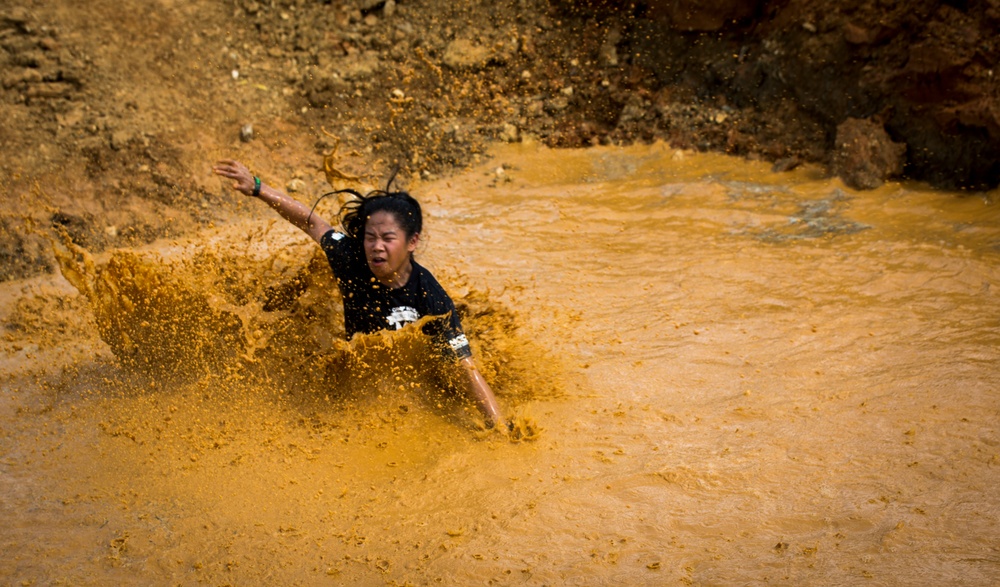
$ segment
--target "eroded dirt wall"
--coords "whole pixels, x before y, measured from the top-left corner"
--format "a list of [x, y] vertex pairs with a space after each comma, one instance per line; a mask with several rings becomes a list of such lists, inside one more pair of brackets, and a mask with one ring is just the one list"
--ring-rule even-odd
[[374, 186], [398, 163], [401, 179], [430, 178], [476, 163], [491, 142], [537, 141], [556, 147], [663, 141], [677, 148], [717, 151], [774, 162], [777, 169], [863, 158], [868, 145], [837, 145], [838, 128], [851, 119], [883, 132], [883, 152], [902, 155], [872, 170], [872, 181], [846, 181], [857, 187], [906, 176], [940, 186], [988, 189], [1000, 184], [1000, 90], [993, 68], [1000, 56], [998, 2], [836, 2], [829, 0], [674, 2], [574, 2], [535, 0], [444, 2], [436, 0], [211, 0], [180, 3], [133, 0], [126, 6], [106, 0], [79, 5], [31, 1], [0, 8], [0, 189], [11, 195], [0, 204], [0, 279], [18, 278], [53, 269], [54, 263], [38, 233], [59, 226], [93, 251], [179, 236], [254, 212], [209, 174], [211, 161], [230, 156], [245, 159], [263, 178], [308, 202], [327, 189], [323, 168]]

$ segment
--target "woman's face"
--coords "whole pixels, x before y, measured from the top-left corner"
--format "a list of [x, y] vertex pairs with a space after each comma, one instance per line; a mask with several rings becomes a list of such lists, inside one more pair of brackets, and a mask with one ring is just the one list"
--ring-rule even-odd
[[414, 234], [408, 240], [405, 232], [391, 212], [379, 211], [371, 215], [366, 222], [364, 237], [364, 248], [367, 262], [372, 272], [379, 281], [397, 287], [403, 286], [411, 271], [410, 256], [417, 246], [420, 234]]

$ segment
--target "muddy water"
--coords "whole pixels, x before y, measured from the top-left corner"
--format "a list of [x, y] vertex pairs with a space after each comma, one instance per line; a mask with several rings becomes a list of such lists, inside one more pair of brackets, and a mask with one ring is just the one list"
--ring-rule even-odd
[[3, 286], [6, 338], [0, 406], [1, 574], [9, 584], [415, 584], [580, 585], [739, 584], [992, 585], [1000, 581], [1000, 436], [999, 213], [989, 194], [960, 197], [903, 184], [858, 194], [808, 168], [777, 176], [764, 165], [652, 147], [553, 152], [526, 146], [505, 149], [463, 176], [411, 187], [427, 204], [428, 230], [419, 255], [460, 302], [479, 360], [507, 409], [531, 438], [514, 441], [477, 430], [475, 410], [449, 392], [425, 361], [421, 337], [409, 333], [344, 342], [337, 337], [337, 302], [322, 294], [330, 278], [310, 267], [311, 245], [284, 227], [253, 221], [201, 236], [200, 244], [172, 243], [90, 260], [70, 250], [80, 295], [62, 276]]

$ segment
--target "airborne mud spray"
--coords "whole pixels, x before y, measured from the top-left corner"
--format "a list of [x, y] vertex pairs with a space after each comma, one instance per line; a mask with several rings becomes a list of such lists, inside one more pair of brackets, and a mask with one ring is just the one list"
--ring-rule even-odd
[[428, 246], [417, 253], [458, 303], [476, 358], [505, 408], [545, 427], [530, 443], [478, 432], [475, 408], [441, 381], [417, 328], [344, 341], [336, 289], [315, 245], [286, 225], [248, 220], [191, 239], [91, 256], [60, 242], [62, 274], [0, 285], [0, 496], [0, 575], [14, 584], [419, 585], [996, 585], [1000, 506], [998, 413], [1000, 382], [1000, 214], [996, 193], [953, 194], [900, 183], [858, 193], [806, 166], [782, 175], [759, 163], [680, 151], [661, 145], [557, 152], [525, 145], [497, 149], [484, 165], [444, 181], [415, 187], [429, 217]]
[[[472, 413], [462, 409], [467, 402], [451, 370], [437, 360], [420, 328], [425, 320], [398, 331], [359, 335], [348, 341], [343, 330], [342, 301], [323, 254], [312, 243], [271, 234], [274, 222], [245, 234], [221, 236], [156, 251], [117, 251], [99, 265], [91, 254], [65, 236], [54, 247], [62, 273], [89, 302], [101, 336], [128, 375], [150, 382], [168, 381], [177, 386], [197, 381], [200, 388], [292, 399], [315, 419], [366, 402], [370, 408], [385, 400], [405, 414], [413, 403], [453, 418], [474, 420]], [[538, 395], [554, 397], [556, 380], [540, 371], [541, 349], [534, 349], [518, 335], [515, 316], [485, 294], [463, 286], [455, 301], [483, 372], [515, 407]], [[534, 422], [517, 416], [512, 439], [532, 439], [539, 430]]]

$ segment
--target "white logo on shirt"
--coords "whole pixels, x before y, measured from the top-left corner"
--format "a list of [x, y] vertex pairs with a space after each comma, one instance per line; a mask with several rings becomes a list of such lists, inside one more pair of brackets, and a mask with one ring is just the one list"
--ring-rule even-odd
[[393, 308], [390, 314], [387, 318], [388, 323], [396, 330], [400, 329], [406, 324], [416, 322], [419, 318], [419, 314], [416, 309], [406, 306], [401, 306], [399, 307]]
[[465, 334], [460, 334], [462, 335], [457, 336], [450, 340], [449, 339], [449, 344], [453, 350], [457, 351], [463, 347], [470, 345], [467, 338]]

